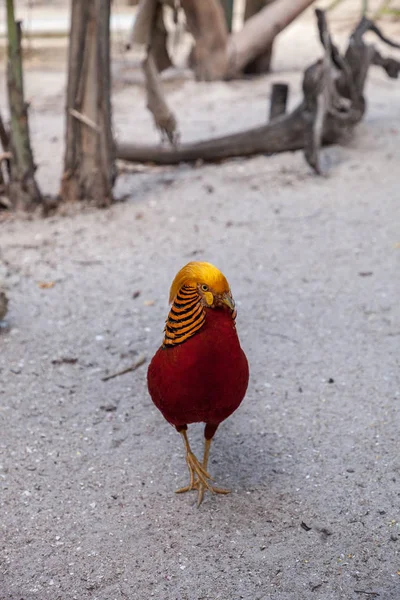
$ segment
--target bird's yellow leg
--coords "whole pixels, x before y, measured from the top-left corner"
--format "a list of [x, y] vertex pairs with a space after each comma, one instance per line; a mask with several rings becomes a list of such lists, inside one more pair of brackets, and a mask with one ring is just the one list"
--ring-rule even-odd
[[[201, 482], [206, 488], [209, 488], [209, 484], [206, 480], [211, 478], [207, 471], [198, 460], [192, 451], [189, 443], [186, 430], [180, 430], [179, 432], [182, 436], [184, 441], [186, 452], [186, 461], [188, 466], [190, 477], [190, 481], [189, 485], [183, 488], [176, 490], [176, 493], [182, 493], [193, 489], [197, 489], [197, 482]], [[198, 478], [195, 481], [195, 476]]]
[[[198, 497], [197, 506], [199, 507], [203, 500], [205, 489], [207, 489], [212, 493], [221, 494], [226, 494], [230, 493], [230, 490], [223, 488], [216, 487], [209, 484], [206, 488], [201, 481], [196, 481], [195, 483], [198, 490]], [[207, 470], [208, 463], [211, 444], [212, 439], [205, 438], [203, 460], [202, 465], [205, 470]]]
[[[190, 467], [188, 459], [186, 458], [188, 464], [190, 475], [190, 484], [184, 488], [180, 488], [176, 493], [182, 493], [196, 489], [198, 492], [198, 497], [197, 506], [199, 507], [203, 501], [204, 493], [206, 489], [213, 493], [222, 494], [226, 494], [230, 493], [230, 490], [213, 486], [206, 479], [212, 479], [208, 473], [207, 469], [211, 444], [211, 439], [205, 438], [204, 452], [202, 464], [198, 463], [201, 469], [201, 475], [197, 472]], [[188, 447], [190, 452], [190, 447], [186, 435], [184, 436], [187, 454], [188, 458]], [[194, 478], [194, 473], [196, 472], [197, 479]], [[186, 432], [181, 432], [179, 433], [186, 434]]]

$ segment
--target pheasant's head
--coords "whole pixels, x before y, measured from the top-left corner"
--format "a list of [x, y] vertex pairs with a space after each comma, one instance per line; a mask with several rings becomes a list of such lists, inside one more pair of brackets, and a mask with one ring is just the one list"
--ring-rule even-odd
[[174, 301], [179, 291], [185, 286], [189, 288], [196, 288], [204, 307], [213, 308], [218, 307], [228, 307], [235, 314], [235, 304], [231, 294], [230, 288], [227, 280], [221, 271], [211, 264], [206, 262], [190, 262], [181, 269], [175, 277], [170, 290], [170, 295], [169, 299], [170, 303]]

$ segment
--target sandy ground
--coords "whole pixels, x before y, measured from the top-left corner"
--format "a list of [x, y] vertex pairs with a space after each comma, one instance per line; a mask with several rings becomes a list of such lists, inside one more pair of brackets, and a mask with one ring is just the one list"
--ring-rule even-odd
[[[127, 199], [108, 210], [30, 221], [7, 221], [0, 224], [2, 269], [11, 301], [6, 328], [0, 329], [0, 600], [115, 600], [152, 598], [178, 600], [351, 600], [400, 598], [400, 496], [399, 409], [400, 127], [400, 85], [373, 69], [368, 84], [368, 113], [349, 144], [324, 150], [329, 177], [315, 178], [299, 152], [194, 168], [158, 169], [122, 173], [116, 192]], [[131, 364], [143, 353], [149, 360], [161, 341], [169, 285], [177, 269], [191, 259], [206, 259], [218, 265], [228, 278], [239, 307], [238, 330], [252, 370], [248, 394], [240, 409], [220, 427], [212, 450], [211, 471], [219, 484], [233, 489], [228, 497], [207, 497], [198, 511], [194, 495], [175, 496], [174, 489], [186, 484], [187, 474], [180, 438], [155, 409], [146, 391], [146, 367], [104, 383], [101, 378]], [[309, 15], [281, 37], [272, 76], [249, 82], [202, 84], [171, 79], [166, 85], [172, 107], [179, 109], [183, 139], [193, 139], [246, 127], [265, 121], [270, 82], [281, 78], [292, 83], [291, 104], [299, 99], [300, 72], [320, 51]], [[60, 69], [33, 69], [26, 75], [39, 179], [46, 193], [58, 190], [62, 156], [64, 77]], [[116, 63], [115, 122], [117, 136], [145, 141], [156, 138], [139, 86], [126, 83], [136, 76], [125, 59]], [[202, 427], [189, 430], [195, 450], [201, 452]], [[43, 289], [39, 282], [54, 282], [53, 288]], [[6, 106], [2, 88], [0, 106]]]

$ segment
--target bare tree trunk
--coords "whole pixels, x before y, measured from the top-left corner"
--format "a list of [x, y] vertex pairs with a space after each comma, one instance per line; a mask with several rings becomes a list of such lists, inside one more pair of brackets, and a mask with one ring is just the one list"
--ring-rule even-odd
[[207, 81], [223, 79], [228, 68], [228, 59], [227, 50], [228, 34], [227, 27], [223, 10], [219, 0], [181, 0], [181, 5], [185, 13], [189, 31], [193, 35], [195, 42], [191, 57], [191, 65], [193, 68], [197, 79]]
[[[273, 44], [273, 40], [266, 49], [258, 56], [246, 65], [243, 70], [245, 74], [262, 74], [270, 72], [270, 67], [272, 58]], [[245, 0], [246, 4], [245, 6], [244, 21], [247, 21], [261, 10], [267, 5], [275, 1], [276, 0]]]
[[112, 190], [116, 175], [115, 166], [115, 148], [112, 132], [110, 95], [111, 91], [110, 58], [110, 0], [72, 0], [72, 7], [69, 54], [66, 118], [66, 146], [63, 175], [60, 194], [64, 201], [88, 200], [95, 202], [97, 206], [107, 206], [113, 201]]
[[234, 7], [234, 0], [220, 0], [223, 9], [228, 31], [231, 32], [232, 30], [233, 23]]
[[174, 8], [174, 3], [169, 0], [141, 0], [134, 21], [132, 30], [126, 48], [130, 49], [133, 43], [146, 45], [147, 49], [151, 43], [151, 55], [159, 73], [173, 65], [168, 53], [167, 44], [168, 33], [164, 21], [164, 6], [168, 5]]
[[[228, 35], [228, 29], [223, 7], [232, 5], [232, 0], [179, 0], [186, 17], [188, 28], [196, 41], [189, 60], [189, 65], [194, 71], [197, 79], [206, 81], [228, 79], [240, 76], [247, 69], [249, 73], [269, 71], [273, 41], [277, 35], [315, 0], [248, 0], [247, 19], [241, 31]], [[150, 31], [156, 32], [156, 23], [154, 16], [158, 5], [166, 4], [171, 5], [172, 0], [141, 0], [130, 41], [147, 45], [150, 37]], [[155, 55], [155, 61], [159, 69], [169, 60], [164, 55], [159, 59]], [[161, 45], [165, 45], [162, 29], [158, 34]], [[153, 44], [155, 50], [157, 44]]]
[[[227, 79], [240, 76], [249, 64], [250, 72], [261, 72], [269, 69], [272, 51], [272, 44], [276, 36], [315, 0], [248, 0], [247, 19], [241, 31], [228, 35], [224, 14], [219, 0], [181, 0], [181, 5], [186, 15], [189, 29], [195, 39], [196, 44], [193, 51], [191, 65], [194, 69], [197, 79], [208, 80]], [[261, 2], [267, 5], [260, 9]]]
[[235, 33], [230, 36], [228, 48], [229, 66], [227, 73], [227, 77], [236, 77], [241, 73], [247, 64], [268, 50], [277, 34], [284, 29], [300, 14], [310, 5], [312, 4], [314, 0], [278, 0], [268, 5], [248, 20], [241, 31]]
[[0, 141], [2, 145], [4, 152], [7, 152], [9, 148], [10, 138], [9, 132], [7, 130], [2, 117], [0, 113]]
[[21, 49], [21, 36], [20, 23], [15, 21], [14, 6], [13, 0], [7, 0], [8, 55], [7, 76], [8, 98], [11, 118], [9, 148], [11, 152], [11, 173], [9, 191], [12, 208], [31, 211], [42, 203], [42, 197], [34, 176], [36, 168], [34, 162], [30, 141], [27, 105], [24, 99], [23, 77]]
[[[4, 152], [0, 152], [0, 205], [8, 208], [12, 207], [9, 197], [9, 185], [11, 177], [11, 165], [9, 148], [10, 146], [10, 135], [5, 125], [1, 113], [0, 116], [0, 142]], [[3, 171], [3, 162], [5, 166]]]
[[159, 72], [169, 68], [172, 64], [167, 47], [167, 41], [168, 33], [164, 21], [163, 8], [162, 4], [158, 4], [155, 16], [155, 24], [153, 31], [151, 42], [151, 54], [154, 58], [155, 64]]

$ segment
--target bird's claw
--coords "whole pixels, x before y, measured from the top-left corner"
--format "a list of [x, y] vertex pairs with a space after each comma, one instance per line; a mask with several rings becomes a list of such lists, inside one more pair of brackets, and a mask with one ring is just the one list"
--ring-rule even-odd
[[[192, 452], [187, 452], [186, 459], [188, 465], [190, 476], [190, 482], [188, 486], [176, 490], [176, 493], [183, 493], [194, 490], [198, 490], [198, 497], [197, 506], [199, 507], [202, 502], [204, 495], [206, 489], [212, 493], [221, 494], [227, 494], [231, 491], [223, 488], [219, 488], [210, 484], [208, 480], [213, 481], [211, 477]], [[196, 474], [197, 479], [194, 478]]]
[[194, 490], [198, 490], [198, 494], [197, 507], [201, 505], [204, 497], [204, 493], [207, 489], [210, 493], [217, 494], [230, 494], [230, 489], [220, 488], [212, 485], [207, 482], [204, 484], [198, 479], [191, 484], [180, 489], [176, 490], [176, 493], [183, 493]]

